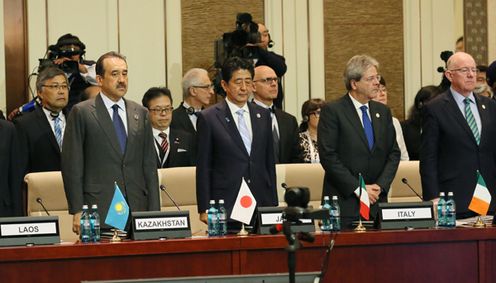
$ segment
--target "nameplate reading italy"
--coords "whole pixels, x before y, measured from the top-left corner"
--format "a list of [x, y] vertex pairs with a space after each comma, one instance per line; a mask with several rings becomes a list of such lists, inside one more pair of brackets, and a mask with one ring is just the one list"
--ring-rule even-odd
[[44, 244], [48, 244], [59, 243], [60, 241], [58, 222], [58, 216], [45, 216], [43, 217], [18, 217], [0, 218], [0, 246], [15, 245]]
[[136, 212], [132, 213], [133, 221], [132, 220], [133, 238], [134, 239], [138, 240], [143, 239], [176, 238], [191, 237], [189, 211], [172, 211], [170, 212]]
[[432, 202], [407, 202], [403, 203], [379, 203], [380, 213], [381, 229], [389, 229], [414, 228], [429, 228], [434, 226]]

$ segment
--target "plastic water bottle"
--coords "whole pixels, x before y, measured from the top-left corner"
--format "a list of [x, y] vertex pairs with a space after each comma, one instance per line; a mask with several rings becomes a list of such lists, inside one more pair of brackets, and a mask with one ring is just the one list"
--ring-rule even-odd
[[330, 227], [332, 231], [340, 231], [341, 227], [340, 218], [340, 207], [338, 201], [338, 197], [336, 196], [332, 196], [332, 202], [330, 208]]
[[454, 198], [453, 192], [448, 192], [448, 195], [446, 203], [446, 226], [449, 227], [455, 227], [456, 225], [456, 206]]
[[437, 206], [438, 226], [438, 227], [442, 227], [446, 226], [446, 205], [445, 194], [444, 192], [440, 192], [439, 196], [439, 200]]
[[215, 200], [210, 200], [210, 207], [207, 211], [208, 217], [208, 235], [211, 236], [217, 236], [218, 234], [218, 213], [216, 208], [215, 207]]
[[81, 242], [86, 243], [90, 241], [91, 235], [91, 229], [90, 218], [88, 209], [88, 205], [83, 205], [82, 210], [80, 221], [80, 238]]
[[[330, 219], [324, 219], [322, 222], [321, 230], [324, 231], [330, 231], [331, 229], [331, 223]], [[330, 203], [329, 196], [324, 196], [324, 202], [322, 206], [323, 209], [328, 209], [330, 217], [332, 217], [331, 214], [331, 207]]]
[[94, 242], [99, 242], [100, 240], [100, 217], [98, 211], [97, 205], [95, 204], [93, 204], [91, 208], [92, 209], [92, 213], [90, 214], [91, 234], [91, 240]]
[[218, 214], [218, 234], [219, 236], [223, 236], [227, 234], [227, 215], [226, 210], [224, 206], [224, 200], [222, 199], [220, 199], [218, 203], [219, 203]]

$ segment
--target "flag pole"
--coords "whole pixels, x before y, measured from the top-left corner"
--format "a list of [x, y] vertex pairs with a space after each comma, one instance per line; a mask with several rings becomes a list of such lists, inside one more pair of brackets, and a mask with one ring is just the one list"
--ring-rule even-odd
[[246, 224], [242, 223], [242, 227], [241, 230], [236, 234], [239, 236], [248, 236], [249, 233], [245, 230], [245, 225]]
[[357, 226], [354, 230], [356, 232], [365, 232], [366, 230], [365, 226], [363, 226], [363, 225], [360, 213], [360, 206], [362, 191], [362, 186], [361, 181], [362, 177], [360, 172], [359, 174], [359, 198], [358, 196], [359, 204], [359, 222]]
[[473, 225], [474, 228], [485, 228], [486, 226], [486, 225], [483, 221], [480, 214], [479, 216], [478, 214], [476, 221]]

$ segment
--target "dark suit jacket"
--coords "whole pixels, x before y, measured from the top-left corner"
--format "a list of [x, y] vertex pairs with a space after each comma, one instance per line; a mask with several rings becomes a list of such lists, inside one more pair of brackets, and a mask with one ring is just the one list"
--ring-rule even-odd
[[430, 200], [438, 197], [441, 191], [447, 192], [453, 191], [455, 199], [458, 217], [471, 216], [468, 208], [477, 182], [476, 175], [476, 170], [480, 171], [492, 196], [490, 211], [494, 211], [496, 200], [496, 153], [494, 145], [496, 144], [496, 105], [494, 101], [482, 96], [475, 95], [478, 110], [480, 115], [482, 126], [480, 144], [478, 145], [462, 113], [458, 107], [449, 89], [424, 106], [422, 141], [420, 156], [420, 171], [422, 179], [423, 199]]
[[[359, 201], [354, 192], [359, 184], [358, 176], [360, 172], [366, 184], [378, 184], [382, 191], [379, 201], [387, 202], [387, 194], [398, 167], [400, 159], [400, 151], [396, 142], [396, 137], [390, 110], [382, 104], [374, 101], [369, 102], [369, 109], [373, 128], [375, 141], [372, 150], [369, 150], [367, 140], [359, 117], [348, 94], [337, 100], [322, 107], [318, 128], [318, 143], [320, 160], [325, 172], [323, 192], [322, 196], [338, 195], [343, 221], [357, 220], [359, 215]], [[376, 217], [378, 204], [371, 205], [370, 217]]]
[[80, 211], [83, 204], [97, 204], [101, 213], [102, 227], [108, 228], [104, 223], [114, 192], [114, 181], [118, 184], [132, 211], [160, 210], [157, 169], [154, 144], [151, 126], [149, 122], [147, 110], [133, 101], [125, 100], [127, 119], [127, 143], [124, 155], [122, 154], [112, 121], [100, 94], [94, 98], [80, 103], [73, 107], [69, 116], [64, 137], [62, 156], [62, 175], [70, 213], [74, 214]]
[[409, 120], [404, 120], [406, 121], [401, 122], [402, 129], [405, 142], [410, 160], [419, 160], [419, 156], [421, 143], [421, 125], [416, 125], [413, 121]]
[[43, 110], [41, 107], [34, 109], [34, 111], [21, 116], [15, 120], [15, 123], [19, 138], [21, 153], [20, 158], [24, 174], [31, 172], [56, 171], [60, 171], [61, 167], [60, 163], [61, 157], [60, 149], [52, 129]]
[[22, 179], [21, 170], [19, 162], [19, 146], [14, 125], [4, 120], [0, 120], [0, 170], [1, 174], [0, 183], [0, 217], [6, 217], [19, 216], [23, 215], [21, 193], [21, 187]]
[[288, 113], [276, 108], [275, 113], [279, 129], [280, 140], [279, 141], [279, 163], [294, 163], [299, 162], [298, 132], [298, 125], [295, 117]]
[[194, 138], [188, 133], [180, 130], [174, 129], [170, 129], [169, 136], [170, 145], [169, 148], [169, 154], [163, 166], [160, 161], [160, 157], [158, 155], [157, 158], [158, 168], [185, 167], [188, 166], [196, 166], [196, 151], [194, 147]]
[[270, 114], [267, 110], [257, 105], [248, 102], [253, 134], [251, 152], [250, 156], [246, 150], [227, 103], [223, 101], [199, 113], [198, 123], [198, 135], [200, 142], [198, 146], [198, 154], [196, 175], [197, 203], [199, 212], [204, 212], [208, 207], [210, 199], [217, 200], [224, 199], [227, 212], [230, 215], [240, 187], [243, 176], [257, 201], [257, 206], [278, 206], [276, 187], [275, 169]]
[[195, 139], [196, 137], [196, 131], [192, 124], [188, 114], [183, 106], [183, 102], [181, 102], [180, 106], [176, 109], [173, 111], [171, 125], [169, 126], [173, 129], [176, 129], [184, 131], [191, 134]]

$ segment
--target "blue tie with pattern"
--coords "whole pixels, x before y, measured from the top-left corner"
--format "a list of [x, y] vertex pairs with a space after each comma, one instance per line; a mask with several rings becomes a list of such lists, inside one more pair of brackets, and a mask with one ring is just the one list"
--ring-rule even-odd
[[238, 116], [238, 129], [242, 139], [245, 147], [248, 153], [249, 155], [251, 151], [251, 140], [250, 135], [244, 116], [244, 111], [243, 109], [239, 109], [236, 113]]
[[478, 145], [480, 144], [480, 136], [477, 124], [474, 117], [470, 107], [470, 103], [472, 102], [468, 97], [464, 99], [465, 107], [465, 117], [470, 128]]
[[365, 134], [368, 142], [369, 149], [370, 151], [373, 147], [374, 143], [374, 135], [373, 131], [372, 124], [368, 115], [367, 111], [368, 107], [364, 105], [360, 107], [360, 108], [362, 112], [362, 120]]
[[60, 116], [58, 116], [53, 118], [54, 122], [54, 131], [56, 140], [59, 146], [60, 150], [62, 149], [62, 131], [61, 120]]
[[127, 137], [124, 125], [122, 120], [119, 114], [118, 115], [119, 106], [115, 103], [112, 107], [113, 111], [113, 115], [112, 117], [113, 123], [118, 140], [121, 148], [121, 152], [124, 154], [126, 146], [127, 141]]

